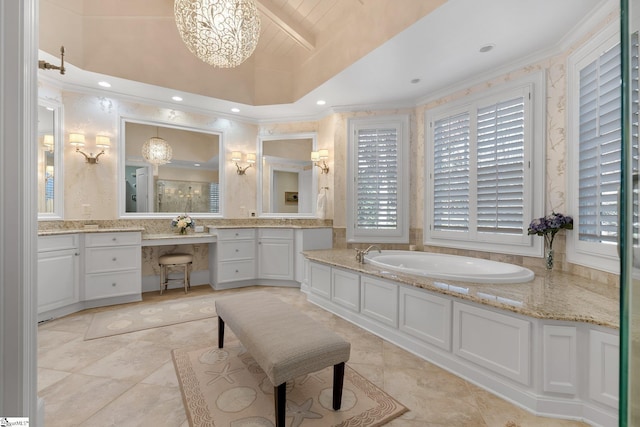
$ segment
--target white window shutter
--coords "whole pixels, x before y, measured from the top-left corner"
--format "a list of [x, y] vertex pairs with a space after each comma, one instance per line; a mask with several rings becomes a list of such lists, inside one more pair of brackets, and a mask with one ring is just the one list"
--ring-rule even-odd
[[579, 183], [578, 187], [579, 227], [579, 240], [583, 241], [610, 244], [617, 244], [617, 219], [618, 211], [617, 198], [621, 169], [621, 110], [620, 71], [620, 46], [618, 44], [608, 50], [580, 71], [579, 90]]

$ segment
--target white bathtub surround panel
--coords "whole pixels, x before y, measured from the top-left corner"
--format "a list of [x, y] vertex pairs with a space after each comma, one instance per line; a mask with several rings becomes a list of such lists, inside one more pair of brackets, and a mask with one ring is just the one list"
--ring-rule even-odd
[[[348, 250], [307, 252], [306, 257], [320, 259], [319, 252], [324, 254], [324, 263], [309, 259], [310, 270], [322, 274], [310, 274], [308, 297], [309, 301], [463, 378], [536, 414], [585, 421], [594, 425], [612, 427], [617, 426], [617, 375], [618, 333], [615, 326], [603, 328], [600, 324], [609, 322], [610, 318], [589, 318], [578, 313], [571, 321], [557, 319], [556, 313], [545, 311], [545, 293], [554, 294], [554, 286], [578, 286], [567, 281], [560, 283], [547, 282], [506, 285], [466, 284], [465, 292], [455, 292], [461, 286], [449, 285], [440, 287], [427, 284], [422, 276], [410, 276], [374, 270], [370, 265], [344, 260]], [[336, 299], [335, 291], [345, 284], [341, 274], [346, 270], [360, 277], [361, 306], [340, 304], [345, 294]], [[524, 297], [523, 288], [532, 288], [533, 292], [528, 294], [529, 302], [516, 307], [502, 304], [501, 300]], [[339, 280], [329, 285], [333, 293], [326, 297], [312, 290], [327, 286], [326, 280]], [[477, 298], [479, 294], [488, 295], [500, 289], [506, 290], [492, 299]], [[599, 301], [615, 312], [611, 306], [618, 302], [611, 300]], [[582, 304], [583, 312], [589, 312], [592, 305]], [[335, 257], [327, 264], [330, 251]], [[351, 279], [349, 287], [359, 282]], [[571, 292], [563, 296], [578, 297]], [[523, 315], [529, 309], [532, 315]], [[553, 309], [561, 312], [557, 305]]]
[[[391, 279], [397, 282], [447, 295], [454, 296], [460, 299], [499, 308], [534, 318], [568, 321], [580, 321], [612, 328], [619, 328], [619, 294], [615, 288], [603, 287], [600, 283], [587, 281], [583, 278], [557, 271], [550, 275], [536, 275], [533, 280], [527, 283], [505, 284], [482, 284], [435, 279], [386, 270], [369, 264], [359, 264], [355, 259], [355, 251], [351, 249], [333, 249], [327, 250], [305, 251], [305, 255], [309, 260], [318, 262], [317, 266], [332, 266], [384, 279]], [[522, 304], [508, 304], [501, 301], [514, 301]], [[485, 295], [494, 295], [496, 299], [485, 299]]]

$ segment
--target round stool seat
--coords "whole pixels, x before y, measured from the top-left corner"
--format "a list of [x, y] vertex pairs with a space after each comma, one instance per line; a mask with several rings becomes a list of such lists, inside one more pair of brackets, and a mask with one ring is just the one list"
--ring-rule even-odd
[[178, 268], [182, 268], [184, 273], [183, 280], [185, 294], [190, 287], [190, 270], [193, 260], [193, 255], [184, 253], [170, 253], [158, 257], [158, 263], [160, 267], [160, 293], [162, 296], [163, 290], [167, 290], [169, 281], [168, 270]]
[[171, 254], [166, 254], [159, 257], [159, 264], [162, 265], [183, 264], [193, 262], [193, 255], [189, 254], [177, 253], [173, 253]]

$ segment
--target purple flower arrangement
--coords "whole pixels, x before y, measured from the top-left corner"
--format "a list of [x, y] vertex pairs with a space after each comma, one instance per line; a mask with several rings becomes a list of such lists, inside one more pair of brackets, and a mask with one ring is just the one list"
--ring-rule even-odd
[[548, 248], [551, 249], [555, 235], [562, 229], [573, 229], [573, 217], [553, 212], [550, 215], [532, 220], [528, 229], [528, 235], [534, 235], [544, 236]]

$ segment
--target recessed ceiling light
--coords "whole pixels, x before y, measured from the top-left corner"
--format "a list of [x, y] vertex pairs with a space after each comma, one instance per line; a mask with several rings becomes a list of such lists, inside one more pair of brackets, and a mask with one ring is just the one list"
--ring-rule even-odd
[[173, 95], [172, 100], [176, 101], [180, 102], [178, 101], [183, 101], [183, 98], [179, 96], [174, 96]]
[[97, 84], [99, 84], [99, 86], [107, 88], [111, 87], [111, 84], [105, 81], [101, 81]]
[[411, 80], [410, 83], [415, 84], [419, 83], [422, 80], [418, 78], [415, 78]]
[[324, 100], [318, 100], [316, 104], [319, 105], [325, 105], [326, 103], [326, 101]]
[[489, 44], [482, 46], [479, 50], [479, 52], [484, 53], [491, 51], [495, 46], [494, 44]]
[[231, 108], [231, 111], [235, 113], [241, 112], [240, 111], [240, 109], [238, 108], [233, 107], [235, 108]]
[[201, 166], [199, 163], [195, 163], [194, 166], [198, 167]]

